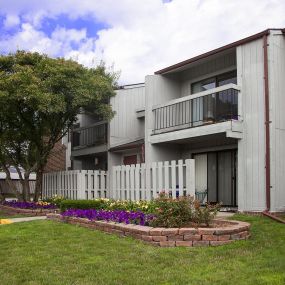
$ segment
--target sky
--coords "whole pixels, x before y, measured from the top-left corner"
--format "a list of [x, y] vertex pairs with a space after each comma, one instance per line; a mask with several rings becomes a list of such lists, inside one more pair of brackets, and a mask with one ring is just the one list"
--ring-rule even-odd
[[145, 76], [163, 68], [269, 28], [285, 28], [285, 0], [39, 0], [0, 0], [0, 53], [5, 54], [19, 50], [36, 51], [54, 57], [60, 57], [71, 58], [88, 67], [94, 67], [103, 60], [107, 66], [121, 73], [119, 84], [129, 84], [143, 82]]

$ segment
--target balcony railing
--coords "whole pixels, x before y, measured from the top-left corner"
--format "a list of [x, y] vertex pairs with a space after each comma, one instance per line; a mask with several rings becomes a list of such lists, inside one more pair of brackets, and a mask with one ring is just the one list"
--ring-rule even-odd
[[230, 84], [223, 86], [184, 97], [170, 101], [168, 103], [153, 107], [154, 117], [154, 125], [153, 134], [177, 130], [181, 129], [190, 128], [222, 122], [230, 120], [238, 120], [238, 98], [239, 88], [234, 84]]
[[71, 135], [72, 141], [71, 139], [73, 149], [91, 146], [95, 146], [105, 144], [107, 143], [107, 123], [103, 122], [105, 123], [100, 122], [90, 126], [74, 129], [71, 134], [72, 136]]

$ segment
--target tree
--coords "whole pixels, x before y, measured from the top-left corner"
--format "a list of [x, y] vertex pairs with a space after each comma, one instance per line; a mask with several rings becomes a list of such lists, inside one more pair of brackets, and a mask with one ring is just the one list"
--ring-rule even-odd
[[[73, 125], [80, 110], [86, 108], [93, 110], [94, 114], [105, 119], [109, 119], [114, 115], [108, 100], [115, 95], [114, 89], [118, 74], [107, 70], [104, 64], [89, 69], [74, 61], [61, 58], [54, 59], [42, 54], [22, 51], [5, 56], [0, 56], [0, 166], [7, 174], [7, 180], [18, 199], [28, 200], [30, 196], [29, 177], [32, 172], [36, 172], [37, 178], [34, 200], [38, 200], [41, 191], [42, 175], [48, 157], [55, 144], [62, 138]], [[11, 164], [15, 167], [19, 175], [23, 190], [20, 194], [12, 185], [9, 170]], [[20, 167], [24, 169], [23, 173]]]

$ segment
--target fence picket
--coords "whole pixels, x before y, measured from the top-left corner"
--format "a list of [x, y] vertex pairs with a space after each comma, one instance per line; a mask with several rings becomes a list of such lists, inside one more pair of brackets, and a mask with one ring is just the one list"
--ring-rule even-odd
[[177, 161], [173, 160], [171, 162], [171, 185], [172, 197], [175, 198], [176, 196], [176, 162]]
[[183, 182], [183, 160], [178, 160], [178, 186], [179, 196], [183, 196], [183, 189], [184, 191]]

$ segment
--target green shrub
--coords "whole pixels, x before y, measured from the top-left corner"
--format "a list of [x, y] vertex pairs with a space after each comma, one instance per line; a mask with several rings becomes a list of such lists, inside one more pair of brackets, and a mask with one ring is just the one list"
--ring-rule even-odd
[[66, 199], [62, 196], [55, 195], [49, 198], [45, 198], [41, 199], [41, 201], [50, 203], [54, 204], [58, 207], [60, 207], [61, 202], [65, 200]]
[[153, 213], [155, 217], [151, 222], [151, 226], [158, 227], [173, 227], [196, 226], [209, 226], [209, 225], [215, 217], [221, 205], [219, 204], [213, 205], [207, 204], [202, 206], [199, 201], [195, 200], [191, 196], [184, 197], [180, 197], [176, 199], [169, 198], [165, 193], [161, 193], [161, 195], [153, 202], [155, 206]]
[[191, 222], [193, 213], [192, 212], [192, 208], [193, 198], [189, 197], [190, 196], [185, 197], [181, 197], [177, 199], [168, 198], [165, 194], [161, 194], [159, 198], [154, 201], [155, 207], [155, 211], [152, 213], [156, 216], [151, 222], [151, 226], [157, 227], [179, 227], [183, 226], [188, 223]]
[[94, 200], [63, 200], [60, 204], [60, 209], [62, 213], [68, 209], [97, 209], [95, 210], [103, 209], [107, 209], [108, 206], [107, 203], [108, 202], [103, 199], [98, 199]]
[[221, 206], [221, 204], [216, 204], [212, 205], [207, 203], [205, 205], [201, 206], [200, 202], [197, 200], [195, 200], [194, 203], [194, 209], [192, 219], [193, 222], [199, 225], [203, 225], [209, 226], [209, 224], [210, 224], [217, 214], [217, 213]]
[[93, 209], [100, 210], [98, 209], [113, 210], [139, 211], [146, 213], [153, 213], [155, 209], [156, 205], [154, 201], [137, 201], [121, 200], [117, 200], [98, 198], [99, 199], [91, 200], [62, 200], [59, 206], [62, 212], [68, 209]]

